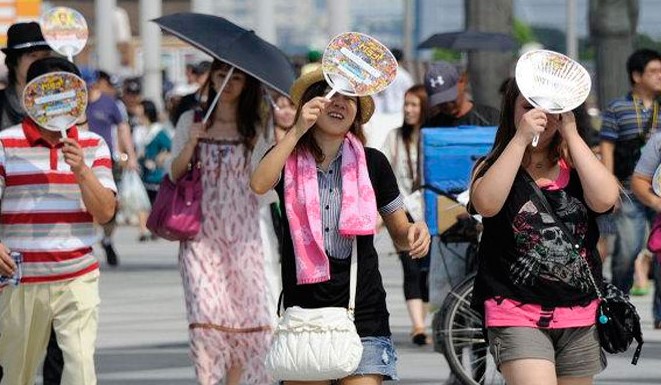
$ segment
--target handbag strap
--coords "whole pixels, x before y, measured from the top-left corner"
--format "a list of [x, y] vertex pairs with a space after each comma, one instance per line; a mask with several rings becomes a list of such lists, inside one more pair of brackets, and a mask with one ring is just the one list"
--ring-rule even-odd
[[353, 317], [355, 309], [356, 292], [357, 284], [357, 241], [358, 237], [357, 235], [352, 243], [352, 249], [350, 271], [350, 290], [348, 310], [351, 316]]
[[[572, 232], [567, 227], [557, 216], [539, 187], [531, 177], [525, 171], [524, 174], [528, 177], [530, 185], [537, 196], [539, 203], [543, 205], [545, 209], [554, 220], [558, 226], [565, 234], [576, 249], [580, 248], [580, 244], [576, 242]], [[636, 365], [641, 353], [643, 342], [639, 326], [634, 334], [634, 338], [637, 342], [637, 346], [632, 359], [631, 364]], [[605, 301], [601, 291], [597, 285], [591, 270], [589, 266], [583, 257], [579, 256], [580, 259], [587, 269], [589, 279], [601, 302]], [[603, 313], [601, 313], [598, 322], [603, 324], [609, 321], [607, 317], [603, 321], [601, 317], [605, 317]]]
[[[580, 243], [576, 241], [574, 235], [562, 221], [558, 217], [543, 193], [537, 184], [529, 174], [524, 169], [522, 171], [527, 180], [537, 197], [539, 202], [553, 219], [556, 224], [569, 240], [576, 251], [580, 250]], [[585, 259], [579, 255], [579, 259], [581, 262], [587, 269], [589, 279], [599, 299], [603, 299], [601, 291], [597, 285], [591, 270]]]

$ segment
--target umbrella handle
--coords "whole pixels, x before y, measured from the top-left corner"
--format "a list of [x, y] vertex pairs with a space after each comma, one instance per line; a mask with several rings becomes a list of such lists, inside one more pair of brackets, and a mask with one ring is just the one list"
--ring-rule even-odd
[[224, 78], [220, 88], [211, 104], [210, 105], [202, 121], [203, 125], [205, 125], [219, 100], [221, 95], [225, 88], [233, 73], [235, 67], [231, 66]]
[[532, 147], [537, 147], [539, 139], [539, 134], [538, 134], [534, 136], [532, 143]]

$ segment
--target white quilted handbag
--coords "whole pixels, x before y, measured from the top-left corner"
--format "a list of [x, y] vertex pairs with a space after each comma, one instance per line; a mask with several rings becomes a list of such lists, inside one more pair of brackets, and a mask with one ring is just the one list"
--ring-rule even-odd
[[362, 355], [363, 347], [353, 321], [357, 275], [357, 242], [353, 241], [350, 272], [350, 298], [348, 308], [332, 307], [307, 309], [296, 306], [288, 308], [280, 319], [274, 333], [272, 344], [266, 358], [266, 367], [274, 379], [280, 381], [307, 381], [340, 379], [351, 375], [359, 365]]

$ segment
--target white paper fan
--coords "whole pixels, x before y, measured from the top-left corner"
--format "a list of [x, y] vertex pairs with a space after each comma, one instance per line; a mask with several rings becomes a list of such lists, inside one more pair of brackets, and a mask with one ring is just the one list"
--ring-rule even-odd
[[[535, 107], [543, 110], [548, 113], [557, 114], [570, 111], [583, 103], [587, 98], [591, 89], [591, 79], [586, 69], [578, 63], [570, 58], [557, 52], [546, 50], [534, 50], [526, 53], [519, 58], [515, 71], [515, 77], [518, 88], [526, 100]], [[534, 138], [533, 145], [534, 147], [538, 138]]]

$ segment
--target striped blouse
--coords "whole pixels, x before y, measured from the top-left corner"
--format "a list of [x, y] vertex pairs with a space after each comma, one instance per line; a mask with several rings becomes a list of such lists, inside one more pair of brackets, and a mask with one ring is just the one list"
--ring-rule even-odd
[[[319, 187], [321, 209], [323, 236], [324, 234], [324, 245], [327, 255], [339, 259], [349, 258], [351, 253], [353, 237], [347, 237], [340, 234], [338, 227], [340, 216], [342, 191], [341, 160], [342, 148], [340, 147], [337, 155], [331, 162], [327, 171], [323, 171], [320, 167], [317, 167], [318, 189]], [[394, 212], [398, 209], [403, 207], [403, 199], [401, 193], [397, 198], [385, 206], [378, 209], [381, 215], [386, 215]]]

